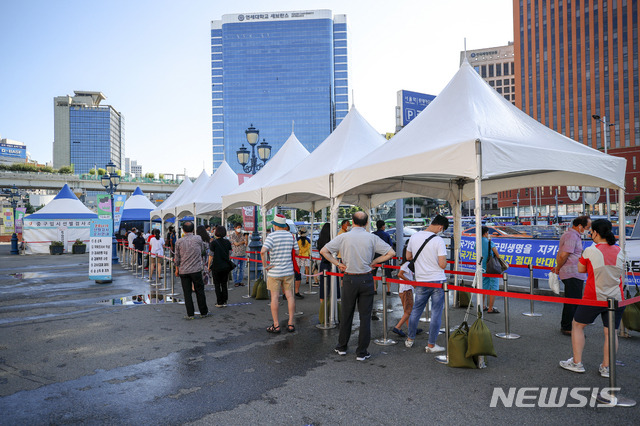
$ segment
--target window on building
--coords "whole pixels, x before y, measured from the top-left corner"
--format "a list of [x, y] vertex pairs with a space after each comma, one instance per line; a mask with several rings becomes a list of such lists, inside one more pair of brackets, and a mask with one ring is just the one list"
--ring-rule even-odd
[[488, 67], [488, 77], [494, 77], [494, 66], [493, 64], [489, 64]]
[[488, 82], [491, 87], [494, 87], [495, 82], [492, 80]]
[[633, 166], [633, 170], [637, 169], [636, 168], [636, 156], [633, 156], [632, 161]]
[[487, 69], [486, 65], [482, 65], [481, 68], [481, 73], [480, 73], [483, 78], [486, 78], [487, 76]]

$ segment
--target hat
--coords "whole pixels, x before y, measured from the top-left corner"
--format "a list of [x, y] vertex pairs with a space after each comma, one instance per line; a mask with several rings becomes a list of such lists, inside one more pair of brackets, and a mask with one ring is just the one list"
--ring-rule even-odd
[[277, 226], [282, 228], [286, 228], [287, 226], [286, 219], [284, 215], [278, 214], [276, 215], [275, 216], [273, 221], [271, 221], [271, 223], [272, 225]]
[[303, 235], [307, 233], [307, 230], [304, 228], [300, 228], [298, 232], [301, 235]]

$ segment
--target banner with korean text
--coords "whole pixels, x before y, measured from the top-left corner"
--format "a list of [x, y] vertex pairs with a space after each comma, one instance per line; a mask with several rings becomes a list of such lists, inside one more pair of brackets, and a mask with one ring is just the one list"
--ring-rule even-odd
[[93, 280], [111, 280], [112, 272], [112, 223], [111, 219], [92, 219], [90, 229], [90, 249], [89, 278]]

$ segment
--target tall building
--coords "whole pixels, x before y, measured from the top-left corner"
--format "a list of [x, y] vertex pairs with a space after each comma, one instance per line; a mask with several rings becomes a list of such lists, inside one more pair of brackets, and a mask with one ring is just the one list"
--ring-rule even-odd
[[[466, 51], [466, 55], [467, 60], [487, 83], [505, 98], [515, 104], [514, 50], [513, 42], [509, 42], [507, 46], [500, 46]], [[462, 64], [465, 56], [465, 52], [460, 52], [460, 63]]]
[[0, 138], [0, 164], [7, 165], [15, 163], [23, 163], [27, 162], [28, 158], [28, 154], [26, 150], [26, 146], [21, 142], [5, 138]]
[[241, 168], [237, 161], [236, 152], [246, 141], [245, 130], [252, 125], [260, 131], [260, 140], [265, 139], [272, 147], [273, 156], [290, 135], [295, 122], [295, 134], [308, 150], [312, 151], [330, 134], [346, 115], [349, 107], [346, 15], [332, 15], [331, 10], [307, 10], [223, 15], [221, 20], [211, 22], [212, 119], [213, 167], [215, 171], [224, 159], [239, 173]]
[[[638, 22], [640, 15], [638, 1], [616, 0], [582, 1], [572, 0], [514, 0], [515, 71], [516, 75], [516, 105], [531, 116], [556, 131], [593, 148], [604, 150], [604, 132], [607, 132], [609, 154], [627, 158], [626, 195], [627, 201], [640, 195], [638, 161], [640, 153], [640, 85], [638, 79]], [[562, 204], [569, 205], [565, 211], [575, 210], [577, 203], [567, 197], [566, 186], [542, 189], [541, 205], [554, 204], [556, 190]], [[602, 195], [595, 205], [595, 212], [603, 214], [606, 202]], [[515, 201], [515, 191], [506, 191], [505, 207]], [[612, 210], [618, 211], [615, 190], [611, 196]], [[593, 115], [606, 118], [607, 128]]]
[[74, 96], [62, 96], [54, 98], [54, 132], [53, 155], [53, 167], [73, 166], [75, 174], [84, 174], [95, 167], [102, 168], [111, 160], [119, 170], [124, 167], [124, 117], [110, 105], [99, 105], [106, 97], [100, 92], [74, 91]]

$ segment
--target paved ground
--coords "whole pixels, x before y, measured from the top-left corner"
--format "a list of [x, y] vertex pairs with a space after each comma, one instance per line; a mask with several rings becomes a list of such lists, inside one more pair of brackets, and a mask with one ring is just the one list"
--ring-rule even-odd
[[[570, 357], [570, 340], [558, 332], [560, 305], [536, 303], [536, 310], [544, 315], [533, 319], [520, 314], [529, 308], [528, 301], [511, 301], [511, 331], [523, 337], [511, 341], [493, 338], [498, 358], [488, 358], [486, 370], [455, 369], [439, 364], [423, 350], [427, 336], [420, 336], [412, 350], [401, 343], [393, 346], [370, 345], [371, 360], [357, 363], [352, 346], [346, 358], [332, 354], [338, 330], [316, 330], [318, 302], [315, 295], [298, 302], [298, 332], [271, 336], [264, 331], [269, 324], [268, 302], [241, 298], [247, 289], [230, 291], [230, 307], [216, 310], [214, 291], [207, 291], [213, 317], [185, 322], [183, 305], [169, 302], [138, 305], [118, 305], [121, 297], [152, 294], [148, 285], [116, 265], [113, 283], [100, 285], [87, 279], [88, 255], [38, 256], [9, 256], [7, 244], [0, 247], [0, 424], [187, 424], [276, 424], [281, 425], [474, 423], [567, 424], [638, 424], [640, 408], [490, 408], [493, 388], [525, 387], [606, 387], [609, 381], [596, 374], [602, 351], [602, 328], [598, 325], [587, 327], [586, 373], [581, 375], [559, 369], [558, 360]], [[626, 365], [618, 369], [624, 395], [640, 401], [640, 335], [633, 332], [631, 338], [621, 340], [619, 357]], [[485, 318], [493, 333], [504, 331], [504, 313]], [[459, 324], [465, 312], [460, 309], [451, 309], [451, 325]], [[401, 314], [398, 296], [391, 299], [393, 321]], [[382, 322], [373, 322], [373, 336], [382, 335]]]

